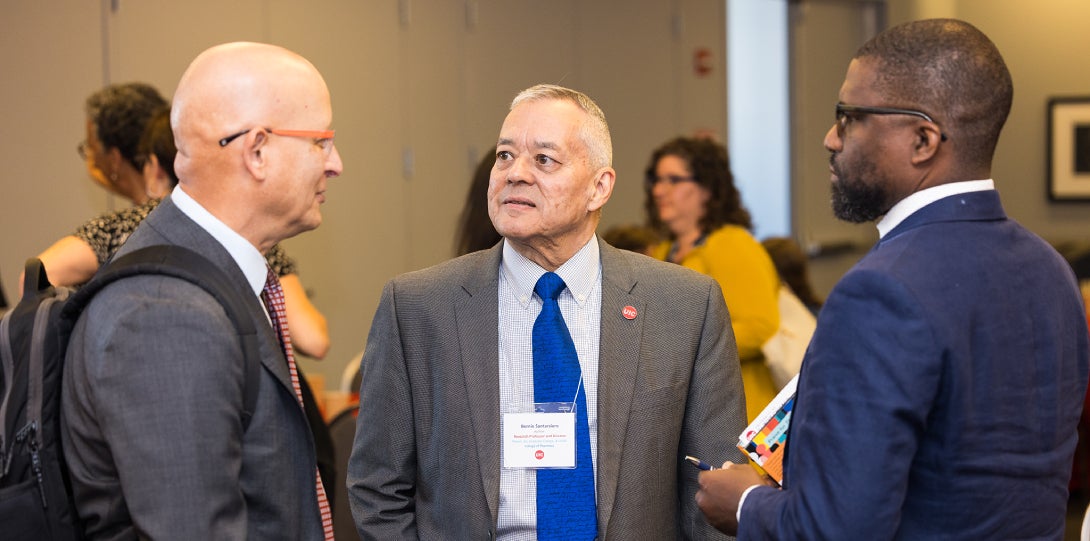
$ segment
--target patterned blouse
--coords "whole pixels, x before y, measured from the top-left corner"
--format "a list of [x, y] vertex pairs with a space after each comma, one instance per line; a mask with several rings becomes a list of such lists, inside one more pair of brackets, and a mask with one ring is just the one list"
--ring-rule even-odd
[[[124, 243], [137, 227], [159, 203], [159, 199], [152, 199], [148, 203], [109, 213], [104, 214], [88, 221], [77, 229], [74, 235], [89, 244], [94, 252], [100, 265], [104, 264]], [[297, 273], [295, 261], [288, 256], [277, 243], [266, 255], [267, 262], [279, 277]]]

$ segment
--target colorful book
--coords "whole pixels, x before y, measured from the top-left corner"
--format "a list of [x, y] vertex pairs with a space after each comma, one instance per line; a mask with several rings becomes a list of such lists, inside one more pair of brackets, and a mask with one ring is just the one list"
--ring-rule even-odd
[[780, 391], [777, 395], [739, 436], [738, 447], [771, 478], [782, 485], [783, 477], [783, 455], [787, 440], [788, 429], [794, 407], [798, 375], [795, 375]]

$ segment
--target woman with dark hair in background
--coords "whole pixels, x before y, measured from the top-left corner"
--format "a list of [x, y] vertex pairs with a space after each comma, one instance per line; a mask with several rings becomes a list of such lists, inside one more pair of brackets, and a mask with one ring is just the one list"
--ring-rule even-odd
[[[88, 98], [88, 140], [79, 146], [91, 177], [111, 191], [127, 197], [135, 206], [101, 215], [81, 225], [73, 235], [63, 237], [39, 255], [53, 285], [76, 286], [86, 282], [119, 249], [138, 226], [179, 181], [173, 167], [176, 150], [171, 129], [169, 107], [154, 88], [142, 83], [129, 83], [125, 85], [111, 85]], [[296, 263], [276, 244], [265, 256], [269, 265], [280, 277], [285, 297], [285, 309], [294, 347], [301, 354], [321, 360], [330, 348], [327, 320], [310, 301], [297, 273]], [[161, 101], [161, 106], [147, 114], [145, 109]], [[106, 139], [115, 143], [99, 143], [98, 132]], [[131, 140], [138, 127], [140, 132]], [[138, 101], [139, 105], [125, 102]]]
[[[76, 147], [80, 157], [84, 160], [90, 178], [109, 192], [122, 196], [138, 206], [146, 205], [150, 199], [142, 170], [139, 147], [148, 122], [170, 106], [155, 88], [144, 83], [131, 82], [109, 85], [90, 95], [85, 102], [85, 115], [86, 138]], [[95, 249], [91, 238], [82, 233], [90, 223], [80, 228], [76, 234], [62, 238], [38, 256], [42, 260], [52, 284], [70, 286], [80, 284], [89, 279], [99, 267], [100, 262], [107, 258], [104, 251]], [[115, 250], [131, 232], [130, 228], [116, 243]], [[139, 217], [147, 216], [148, 209]], [[103, 220], [107, 214], [95, 220]]]
[[155, 88], [145, 83], [131, 82], [107, 86], [88, 97], [85, 103], [86, 123], [86, 139], [78, 145], [77, 152], [84, 159], [91, 178], [104, 188], [137, 204], [143, 204], [149, 200], [142, 172], [142, 164], [138, 162], [138, 146], [148, 121], [156, 114], [170, 105]]
[[752, 225], [750, 214], [742, 205], [740, 194], [734, 185], [726, 150], [722, 145], [709, 139], [681, 137], [667, 142], [654, 151], [645, 172], [646, 208], [650, 224], [669, 238], [652, 249], [652, 257], [677, 263], [712, 277], [719, 283], [729, 312], [740, 358], [749, 419], [753, 419], [775, 395], [778, 390], [763, 359], [761, 347], [776, 331], [779, 325], [778, 298], [779, 279], [769, 255], [750, 232]]
[[148, 121], [138, 147], [138, 153], [136, 157], [136, 163], [141, 166], [141, 170], [145, 183], [145, 190], [150, 200], [158, 200], [168, 195], [173, 188], [178, 182], [178, 178], [174, 170], [174, 158], [177, 152], [170, 123], [170, 107], [161, 110]]
[[474, 173], [459, 222], [459, 230], [456, 240], [456, 256], [462, 255], [494, 246], [502, 237], [497, 233], [491, 221], [487, 208], [487, 192], [490, 174], [496, 159], [496, 147], [492, 147], [481, 159]]

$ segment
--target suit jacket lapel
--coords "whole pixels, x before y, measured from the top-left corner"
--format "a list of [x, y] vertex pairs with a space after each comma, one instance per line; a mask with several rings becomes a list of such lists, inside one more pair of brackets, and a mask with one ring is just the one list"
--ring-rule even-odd
[[498, 273], [502, 247], [502, 242], [482, 256], [487, 262], [472, 267], [477, 271], [455, 282], [457, 290], [453, 292], [457, 299], [455, 310], [463, 371], [477, 447], [481, 478], [488, 505], [494, 521], [498, 516], [500, 457], [500, 424], [498, 352]]
[[[602, 265], [601, 331], [599, 352], [598, 399], [598, 451], [597, 466], [598, 514], [602, 530], [606, 531], [616, 497], [621, 454], [626, 435], [638, 367], [641, 361], [639, 357], [642, 320], [638, 315], [645, 309], [645, 300], [632, 292], [637, 282], [621, 251], [599, 240]], [[621, 314], [629, 306], [634, 307], [638, 316], [630, 320]]]

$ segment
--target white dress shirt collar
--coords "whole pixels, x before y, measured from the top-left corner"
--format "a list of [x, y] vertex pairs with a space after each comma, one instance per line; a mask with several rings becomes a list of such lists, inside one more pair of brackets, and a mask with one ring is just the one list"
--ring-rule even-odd
[[213, 215], [199, 203], [186, 193], [179, 184], [174, 189], [171, 195], [172, 200], [179, 210], [199, 225], [221, 244], [228, 252], [244, 274], [255, 295], [259, 295], [263, 289], [267, 278], [267, 263], [265, 257], [258, 251], [256, 247]]
[[977, 191], [994, 190], [994, 181], [991, 179], [954, 182], [928, 188], [914, 193], [903, 199], [892, 207], [888, 213], [876, 224], [881, 239], [907, 218], [922, 208], [940, 199], [953, 195]]
[[[575, 254], [555, 271], [563, 280], [578, 305], [583, 306], [592, 290], [600, 278], [600, 253], [596, 235], [592, 235], [589, 241]], [[503, 253], [500, 267], [520, 303], [524, 306], [531, 301], [537, 281], [546, 271], [535, 263], [516, 251], [510, 243], [504, 240]]]

